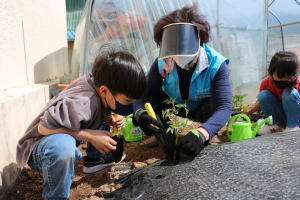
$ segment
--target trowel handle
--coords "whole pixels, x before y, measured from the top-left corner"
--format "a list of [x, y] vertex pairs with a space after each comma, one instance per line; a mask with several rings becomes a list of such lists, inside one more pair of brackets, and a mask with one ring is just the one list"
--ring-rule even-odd
[[[114, 127], [113, 128], [112, 133], [116, 135], [118, 135], [118, 129]], [[121, 116], [115, 113], [113, 113], [113, 117], [114, 115], [115, 119], [117, 119]]]
[[[150, 103], [146, 103], [145, 106], [145, 108], [147, 112], [147, 114], [155, 119], [157, 119], [153, 109]], [[160, 129], [156, 126], [153, 126], [158, 129]]]
[[244, 104], [243, 107], [243, 113], [246, 114], [247, 112], [247, 104]]

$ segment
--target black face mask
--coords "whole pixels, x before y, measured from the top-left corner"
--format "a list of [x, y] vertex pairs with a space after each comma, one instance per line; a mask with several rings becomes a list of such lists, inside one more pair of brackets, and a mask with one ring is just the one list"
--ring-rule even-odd
[[286, 88], [294, 82], [295, 81], [277, 81], [273, 79], [275, 78], [272, 78], [274, 83], [277, 87], [281, 89], [285, 89]]

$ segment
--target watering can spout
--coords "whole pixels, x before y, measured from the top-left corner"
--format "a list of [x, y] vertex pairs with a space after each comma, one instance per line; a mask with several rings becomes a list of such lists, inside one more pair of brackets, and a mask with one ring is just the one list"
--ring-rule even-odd
[[126, 134], [126, 132], [125, 128], [121, 127], [121, 131], [125, 137]]
[[273, 120], [272, 116], [269, 116], [269, 117], [262, 121], [257, 125], [257, 121], [256, 123], [252, 125], [251, 130], [252, 128], [252, 136], [255, 137], [257, 133], [260, 128], [264, 123], [269, 123], [267, 124], [271, 125], [273, 124]]

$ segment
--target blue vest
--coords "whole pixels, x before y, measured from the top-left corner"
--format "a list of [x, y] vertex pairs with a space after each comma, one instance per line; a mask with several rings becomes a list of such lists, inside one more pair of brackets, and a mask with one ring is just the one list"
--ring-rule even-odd
[[[212, 96], [212, 81], [221, 65], [225, 60], [228, 65], [229, 60], [221, 55], [216, 51], [203, 43], [203, 47], [206, 53], [208, 60], [208, 67], [206, 68], [198, 74], [196, 68], [192, 76], [189, 91], [189, 98], [187, 101], [183, 101], [180, 96], [179, 81], [176, 65], [169, 74], [163, 79], [162, 89], [170, 98], [175, 99], [176, 104], [185, 104], [190, 111], [194, 111], [204, 100], [204, 99]], [[164, 59], [158, 61], [158, 66], [160, 74], [162, 74], [162, 66], [164, 62]], [[197, 61], [198, 65], [201, 62]]]

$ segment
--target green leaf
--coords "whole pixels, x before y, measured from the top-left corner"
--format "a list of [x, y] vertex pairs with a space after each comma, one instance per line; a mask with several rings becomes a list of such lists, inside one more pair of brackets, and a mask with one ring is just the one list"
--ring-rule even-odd
[[168, 121], [167, 124], [169, 124], [173, 125], [174, 123], [172, 121]]
[[167, 132], [171, 131], [172, 129], [170, 126], [167, 130]]
[[172, 101], [173, 105], [176, 99], [175, 97]]
[[162, 102], [163, 103], [171, 102], [167, 99]]
[[195, 135], [199, 137], [199, 134], [197, 129], [193, 128], [192, 128], [189, 130], [195, 134]]
[[187, 117], [184, 121], [183, 119], [184, 124], [183, 122], [183, 127], [185, 127], [186, 126], [188, 122], [188, 118]]
[[185, 120], [182, 120], [178, 122], [177, 125], [183, 125], [183, 121]]
[[170, 125], [173, 129], [182, 129], [182, 126]]

